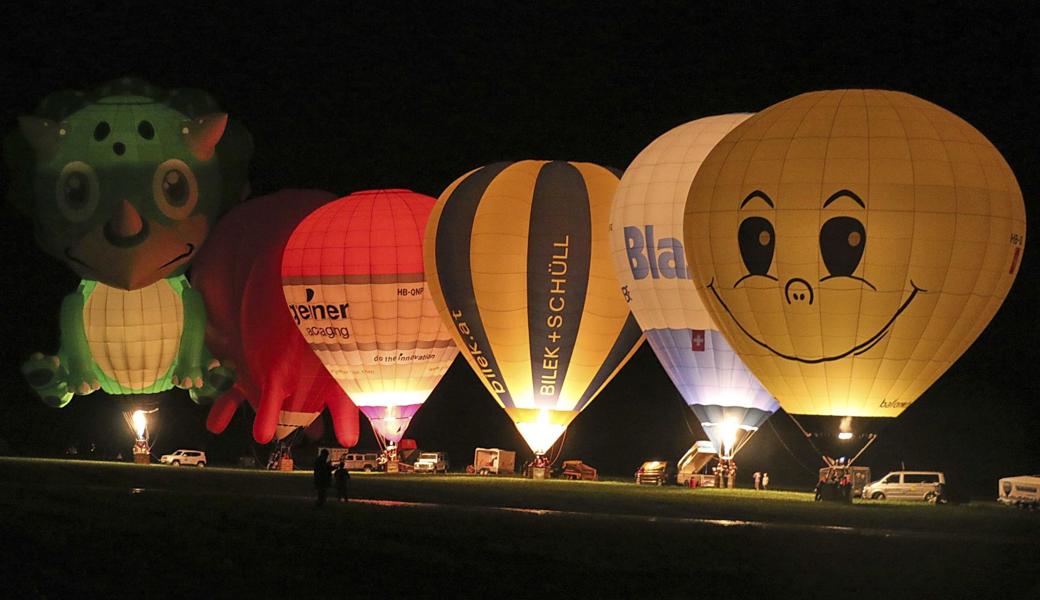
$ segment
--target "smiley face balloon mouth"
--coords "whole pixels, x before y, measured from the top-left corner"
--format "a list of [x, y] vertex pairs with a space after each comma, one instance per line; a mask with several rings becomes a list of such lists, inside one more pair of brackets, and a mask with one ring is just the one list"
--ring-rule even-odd
[[[893, 324], [903, 311], [908, 308], [919, 292], [927, 292], [927, 290], [919, 287], [911, 280], [912, 291], [883, 327], [869, 338], [844, 352], [827, 356], [815, 358], [807, 358], [785, 353], [777, 350], [768, 344], [760, 340], [748, 331], [730, 309], [717, 289], [714, 278], [704, 286], [713, 293], [712, 294], [721, 307], [730, 317], [735, 325], [754, 343], [776, 355], [785, 359], [810, 364], [814, 364], [838, 360], [851, 355], [859, 355], [873, 348], [891, 329]], [[824, 277], [821, 281], [831, 278]], [[790, 287], [790, 281], [785, 289]]]

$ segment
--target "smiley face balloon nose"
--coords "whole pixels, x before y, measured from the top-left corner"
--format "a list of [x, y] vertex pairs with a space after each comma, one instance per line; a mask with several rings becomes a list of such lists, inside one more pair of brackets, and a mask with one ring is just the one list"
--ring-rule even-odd
[[893, 418], [901, 413], [967, 349], [998, 310], [1016, 276], [1024, 244], [1025, 214], [1021, 192], [1007, 162], [982, 134], [948, 110], [906, 93], [871, 90], [839, 90], [803, 94], [770, 107], [745, 121], [719, 143], [700, 167], [689, 194], [684, 223], [685, 248], [698, 290], [713, 318], [748, 366], [790, 414]]

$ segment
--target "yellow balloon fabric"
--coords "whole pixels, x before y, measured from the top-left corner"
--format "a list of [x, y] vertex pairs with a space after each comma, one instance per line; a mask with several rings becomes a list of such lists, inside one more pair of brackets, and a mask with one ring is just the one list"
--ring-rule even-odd
[[1018, 271], [1025, 238], [1025, 212], [1021, 192], [1007, 162], [983, 135], [959, 117], [934, 104], [905, 93], [873, 90], [839, 90], [807, 93], [776, 104], [748, 119], [723, 139], [703, 163], [690, 190], [684, 224], [685, 247], [698, 289], [714, 320], [755, 375], [790, 414], [893, 418], [905, 410], [971, 345], [1001, 305]]
[[438, 199], [428, 223], [424, 253], [430, 288], [442, 318], [448, 323], [463, 354], [490, 392], [516, 423], [517, 428], [536, 454], [545, 454], [571, 421], [592, 400], [636, 350], [643, 337], [618, 288], [607, 237], [610, 207], [619, 176], [603, 167], [587, 163], [531, 160], [490, 165], [473, 171], [452, 183]]
[[183, 330], [183, 307], [179, 293], [164, 279], [145, 287], [128, 291], [97, 283], [86, 301], [83, 313], [85, 337], [95, 363], [108, 382], [113, 393], [150, 393], [168, 390], [172, 385], [162, 381], [169, 373], [176, 359]]

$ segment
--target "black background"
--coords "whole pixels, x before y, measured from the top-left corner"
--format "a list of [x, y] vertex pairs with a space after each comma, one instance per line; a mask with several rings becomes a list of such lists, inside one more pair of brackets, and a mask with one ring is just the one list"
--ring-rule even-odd
[[[47, 94], [61, 88], [86, 89], [128, 74], [168, 87], [199, 87], [212, 93], [233, 118], [245, 123], [257, 142], [250, 178], [257, 195], [285, 187], [313, 187], [344, 194], [361, 189], [404, 186], [436, 197], [451, 180], [474, 167], [496, 161], [536, 158], [590, 161], [623, 169], [655, 136], [680, 123], [713, 114], [756, 111], [801, 92], [850, 86], [904, 90], [948, 108], [980, 129], [1007, 158], [1023, 189], [1030, 226], [1021, 272], [1004, 306], [969, 351], [885, 432], [863, 460], [880, 475], [890, 468], [942, 468], [983, 496], [992, 495], [996, 477], [1040, 471], [1040, 410], [1036, 408], [1037, 264], [1032, 237], [1036, 222], [1038, 45], [1027, 2], [991, 3], [964, 11], [949, 2], [913, 3], [913, 7], [831, 4], [812, 12], [779, 4], [771, 9], [697, 3], [390, 3], [245, 3], [237, 8], [185, 3], [110, 2], [91, 4], [35, 3], [5, 8], [0, 20], [0, 126], [6, 132]], [[77, 285], [73, 274], [34, 246], [29, 221], [8, 208], [1, 223], [0, 450], [18, 454], [55, 455], [71, 444], [127, 454], [131, 441], [117, 402], [101, 394], [77, 399], [63, 411], [44, 408], [22, 381], [17, 368], [32, 350], [57, 350], [59, 301]], [[648, 347], [644, 347], [569, 429], [562, 458], [579, 457], [607, 472], [627, 476], [646, 458], [677, 458], [701, 433]], [[448, 450], [462, 467], [477, 444], [526, 449], [509, 421], [460, 358], [413, 422], [410, 432], [426, 448]], [[204, 431], [205, 412], [176, 390], [163, 399], [156, 450], [202, 446], [215, 462], [265, 450], [250, 443], [251, 412], [238, 416], [223, 437]], [[775, 485], [811, 485], [818, 461], [784, 415], [777, 413], [740, 456], [742, 480], [755, 470], [768, 470]], [[362, 445], [373, 443], [364, 423]]]

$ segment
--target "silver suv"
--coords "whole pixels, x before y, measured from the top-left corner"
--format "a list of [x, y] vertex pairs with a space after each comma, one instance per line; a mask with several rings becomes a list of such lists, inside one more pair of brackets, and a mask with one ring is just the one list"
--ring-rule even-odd
[[880, 480], [871, 483], [864, 487], [861, 497], [877, 500], [891, 499], [896, 500], [920, 500], [932, 502], [941, 497], [945, 480], [944, 473], [940, 472], [912, 471], [897, 471], [888, 474]]
[[159, 459], [162, 464], [169, 464], [174, 466], [189, 465], [193, 465], [197, 467], [206, 467], [206, 456], [204, 452], [194, 450], [180, 449], [170, 454], [164, 455]]

